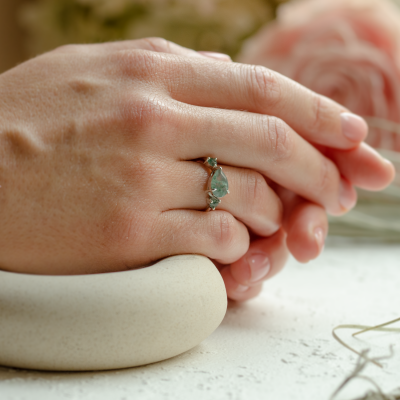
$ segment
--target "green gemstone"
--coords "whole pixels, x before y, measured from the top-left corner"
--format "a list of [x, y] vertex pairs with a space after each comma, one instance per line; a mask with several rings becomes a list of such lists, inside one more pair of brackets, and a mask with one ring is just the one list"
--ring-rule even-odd
[[209, 203], [209, 207], [212, 209], [215, 209], [221, 201], [222, 200], [220, 200], [216, 197], [212, 195], [210, 195]]
[[214, 196], [219, 197], [223, 197], [227, 194], [228, 190], [228, 181], [226, 176], [222, 170], [223, 169], [217, 169], [214, 173], [211, 179], [211, 184], [210, 186]]
[[215, 168], [217, 165], [217, 159], [215, 158], [209, 158], [207, 161], [208, 164], [213, 168]]

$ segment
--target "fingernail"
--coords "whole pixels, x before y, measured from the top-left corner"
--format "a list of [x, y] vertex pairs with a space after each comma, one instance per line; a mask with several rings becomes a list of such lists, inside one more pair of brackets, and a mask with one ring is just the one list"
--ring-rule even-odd
[[355, 195], [354, 194], [354, 190], [351, 184], [346, 181], [343, 179], [341, 179], [339, 193], [339, 200], [340, 204], [345, 210], [349, 210], [355, 206], [357, 199]]
[[325, 234], [323, 229], [319, 227], [318, 227], [314, 229], [314, 234], [316, 242], [318, 246], [319, 252], [321, 252], [324, 246], [325, 242]]
[[266, 277], [270, 269], [270, 262], [269, 258], [266, 254], [262, 253], [255, 253], [250, 256], [247, 259], [250, 269], [250, 273], [251, 271], [249, 282], [251, 283], [255, 283]]
[[249, 287], [244, 285], [238, 284], [238, 285], [235, 290], [236, 292], [240, 292], [241, 293], [246, 291], [250, 288]]
[[223, 53], [204, 51], [197, 52], [205, 56], [206, 57], [215, 59], [221, 61], [232, 61], [231, 57], [228, 55]]
[[342, 132], [345, 137], [352, 141], [356, 142], [360, 142], [365, 139], [368, 133], [368, 126], [365, 120], [357, 115], [350, 113], [346, 112], [341, 114], [341, 118]]

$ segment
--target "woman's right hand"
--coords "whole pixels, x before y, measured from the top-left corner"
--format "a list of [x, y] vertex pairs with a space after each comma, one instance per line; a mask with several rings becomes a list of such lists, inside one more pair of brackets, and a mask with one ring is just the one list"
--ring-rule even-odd
[[[0, 265], [2, 269], [19, 272], [50, 274], [75, 274], [113, 271], [140, 266], [173, 254], [198, 253], [224, 264], [235, 263], [251, 250], [249, 230], [261, 237], [269, 237], [278, 231], [282, 223], [282, 202], [267, 183], [268, 179], [336, 215], [346, 212], [357, 200], [352, 184], [371, 189], [380, 189], [389, 183], [393, 174], [393, 167], [363, 145], [358, 146], [367, 133], [364, 125], [355, 117], [349, 116], [344, 108], [265, 68], [217, 61], [164, 41], [140, 40], [99, 45], [67, 46], [27, 62], [0, 76], [0, 219]], [[208, 156], [217, 157], [229, 180], [231, 194], [223, 199], [216, 212], [203, 212], [207, 205], [204, 191], [209, 171], [193, 160]], [[326, 157], [310, 143], [336, 148]], [[165, 53], [157, 53], [157, 46], [164, 46]]]

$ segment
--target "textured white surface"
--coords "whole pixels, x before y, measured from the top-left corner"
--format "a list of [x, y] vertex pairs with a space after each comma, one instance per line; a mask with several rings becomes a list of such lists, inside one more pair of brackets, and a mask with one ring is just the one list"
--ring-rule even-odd
[[[353, 366], [356, 356], [340, 346], [330, 335], [334, 325], [346, 323], [374, 324], [400, 317], [400, 245], [367, 242], [349, 243], [345, 240], [330, 241], [321, 258], [306, 265], [300, 265], [292, 260], [281, 274], [266, 284], [261, 297], [244, 305], [231, 305], [221, 327], [198, 347], [176, 358], [148, 366], [110, 372], [84, 373], [48, 373], [5, 369], [0, 369], [0, 400], [93, 400], [208, 399], [237, 399], [318, 400], [327, 399]], [[395, 344], [395, 356], [385, 363], [383, 371], [372, 365], [365, 372], [376, 379], [386, 391], [400, 386], [400, 334], [368, 334], [358, 340], [350, 340], [351, 331], [340, 331], [341, 335], [359, 348], [371, 347], [375, 355], [386, 354], [389, 342]], [[351, 395], [362, 395], [368, 386], [361, 384], [352, 386]]]

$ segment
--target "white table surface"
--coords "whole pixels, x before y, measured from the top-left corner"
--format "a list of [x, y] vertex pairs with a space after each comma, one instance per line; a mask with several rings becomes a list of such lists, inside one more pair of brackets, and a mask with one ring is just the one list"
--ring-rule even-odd
[[[192, 400], [235, 399], [318, 400], [327, 399], [353, 367], [357, 357], [337, 343], [330, 334], [334, 326], [347, 323], [376, 324], [400, 317], [400, 245], [361, 241], [351, 242], [347, 239], [333, 239], [328, 244], [322, 256], [318, 260], [302, 266], [293, 259], [281, 274], [267, 283], [260, 297], [243, 305], [231, 304], [221, 326], [199, 346], [178, 357], [148, 366], [116, 371], [87, 373], [48, 373], [0, 368], [0, 400], [76, 400], [187, 399]], [[400, 386], [400, 333], [369, 333], [357, 340], [351, 338], [352, 331], [339, 331], [340, 335], [359, 349], [370, 347], [375, 355], [388, 354], [388, 344], [395, 344], [394, 358], [384, 362], [384, 370], [371, 365], [366, 372], [388, 391]], [[362, 395], [369, 386], [365, 382], [353, 385], [340, 399]]]

